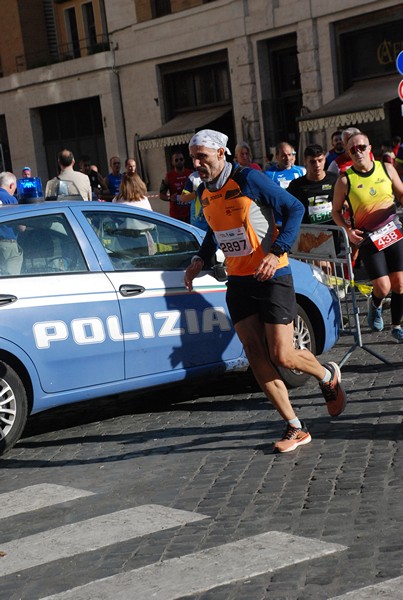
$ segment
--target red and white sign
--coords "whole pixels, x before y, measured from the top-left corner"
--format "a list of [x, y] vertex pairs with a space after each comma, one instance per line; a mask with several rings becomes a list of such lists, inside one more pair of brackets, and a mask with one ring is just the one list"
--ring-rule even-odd
[[403, 80], [399, 82], [398, 89], [398, 94], [401, 100], [403, 101]]

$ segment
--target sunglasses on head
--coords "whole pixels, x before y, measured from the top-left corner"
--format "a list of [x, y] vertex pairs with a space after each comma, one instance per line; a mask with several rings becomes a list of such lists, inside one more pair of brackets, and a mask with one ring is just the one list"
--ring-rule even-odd
[[359, 150], [361, 153], [365, 152], [368, 147], [368, 145], [366, 144], [359, 144], [352, 146], [349, 150], [349, 152], [353, 155], [355, 155]]

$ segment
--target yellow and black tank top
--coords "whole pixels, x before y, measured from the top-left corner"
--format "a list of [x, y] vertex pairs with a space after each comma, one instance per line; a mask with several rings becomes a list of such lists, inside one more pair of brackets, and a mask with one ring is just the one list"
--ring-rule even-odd
[[366, 173], [357, 172], [352, 166], [345, 171], [348, 181], [348, 190], [346, 195], [346, 199], [349, 204], [353, 218], [354, 227], [361, 230], [371, 232], [376, 230], [388, 222], [396, 212], [396, 208], [394, 202], [394, 197], [391, 180], [382, 162], [378, 161], [374, 161], [372, 170]]

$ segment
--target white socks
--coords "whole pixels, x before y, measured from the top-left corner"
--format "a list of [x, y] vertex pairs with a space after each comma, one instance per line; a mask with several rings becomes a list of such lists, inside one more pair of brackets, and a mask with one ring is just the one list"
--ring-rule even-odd
[[301, 429], [302, 427], [300, 420], [296, 417], [293, 419], [288, 421], [288, 422], [292, 427]]

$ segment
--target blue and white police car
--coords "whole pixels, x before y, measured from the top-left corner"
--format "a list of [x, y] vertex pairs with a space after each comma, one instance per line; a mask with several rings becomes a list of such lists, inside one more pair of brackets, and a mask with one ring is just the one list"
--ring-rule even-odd
[[[201, 244], [205, 232], [159, 213], [124, 205], [96, 202], [66, 201], [4, 206], [0, 208], [0, 236], [4, 241], [0, 262], [0, 454], [9, 450], [21, 437], [29, 415], [66, 404], [127, 392], [158, 388], [171, 384], [211, 377], [235, 370], [245, 370], [249, 367], [242, 347], [231, 323], [225, 301], [225, 281], [216, 277], [214, 268], [208, 268], [194, 281], [194, 292], [190, 293], [184, 287], [184, 271]], [[299, 312], [295, 327], [295, 344], [310, 348], [316, 355], [329, 350], [338, 340], [340, 316], [337, 299], [331, 290], [320, 281], [320, 271], [304, 263], [292, 260]], [[304, 375], [285, 371], [282, 375], [289, 387], [304, 383]]]

